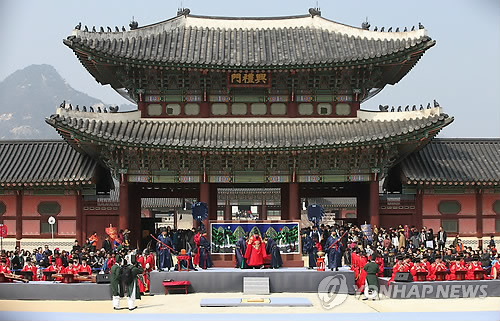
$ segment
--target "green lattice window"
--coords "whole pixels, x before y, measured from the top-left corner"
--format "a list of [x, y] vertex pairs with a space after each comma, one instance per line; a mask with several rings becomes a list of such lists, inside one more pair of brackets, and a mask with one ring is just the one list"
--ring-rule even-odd
[[458, 221], [456, 220], [442, 220], [442, 222], [441, 224], [446, 232], [458, 233]]
[[500, 231], [500, 220], [496, 220], [496, 230], [495, 230], [498, 234]]
[[346, 218], [356, 218], [356, 213], [347, 213], [346, 216]]
[[[493, 205], [493, 209], [495, 213], [500, 215], [500, 200], [498, 200], [494, 202]], [[1, 215], [1, 211], [0, 209], [0, 213]]]
[[457, 201], [443, 201], [439, 203], [438, 209], [441, 214], [457, 214], [460, 212], [461, 208], [461, 206], [459, 202]]
[[0, 215], [3, 215], [6, 211], [6, 204], [5, 206], [4, 202], [0, 202]]
[[60, 205], [58, 202], [52, 201], [48, 201], [46, 202], [40, 202], [38, 206], [38, 213], [42, 215], [56, 215], [60, 213], [61, 209]]

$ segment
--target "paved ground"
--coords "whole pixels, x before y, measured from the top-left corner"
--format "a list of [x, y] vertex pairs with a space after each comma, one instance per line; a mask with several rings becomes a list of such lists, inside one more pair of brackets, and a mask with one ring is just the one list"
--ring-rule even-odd
[[[137, 302], [138, 309], [130, 312], [126, 309], [119, 311], [112, 310], [110, 301], [24, 301], [20, 300], [8, 301], [0, 301], [0, 320], [25, 320], [34, 321], [49, 320], [53, 321], [60, 320], [138, 320], [146, 318], [189, 320], [219, 321], [232, 320], [262, 320], [285, 321], [305, 320], [313, 318], [343, 320], [382, 320], [386, 321], [395, 320], [401, 321], [424, 320], [456, 321], [463, 320], [500, 320], [500, 298], [489, 298], [397, 300], [385, 299], [374, 301], [363, 301], [353, 296], [348, 296], [346, 301], [333, 309], [327, 310], [322, 307], [321, 302], [316, 294], [280, 293], [268, 297], [300, 297], [307, 298], [313, 303], [313, 307], [291, 307], [283, 308], [261, 307], [231, 308], [200, 308], [200, 299], [205, 298], [222, 298], [253, 297], [236, 293], [220, 294], [195, 293], [186, 295], [179, 294], [166, 296], [162, 295], [148, 296]], [[126, 300], [122, 300], [122, 306], [126, 308]]]

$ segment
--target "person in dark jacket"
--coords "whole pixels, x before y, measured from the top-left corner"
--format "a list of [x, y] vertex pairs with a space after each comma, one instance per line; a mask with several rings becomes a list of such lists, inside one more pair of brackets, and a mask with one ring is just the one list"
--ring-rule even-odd
[[121, 261], [122, 261], [120, 257], [117, 257], [115, 263], [111, 268], [110, 279], [110, 283], [112, 294], [112, 303], [113, 307], [116, 311], [120, 309], [120, 298], [124, 296], [124, 291], [121, 281], [120, 277]]
[[245, 237], [241, 237], [236, 243], [235, 250], [236, 264], [236, 268], [242, 268], [240, 269], [248, 268], [248, 266], [246, 263], [244, 256], [246, 252], [246, 241]]
[[362, 300], [366, 300], [371, 297], [374, 301], [378, 295], [379, 285], [377, 275], [379, 271], [379, 266], [374, 262], [378, 254], [373, 254], [370, 258], [370, 260], [363, 268], [366, 274], [364, 293], [365, 298]]
[[280, 250], [275, 241], [273, 238], [269, 237], [267, 240], [266, 247], [266, 251], [270, 256], [270, 265], [272, 269], [276, 269], [282, 266], [283, 264], [280, 252]]
[[102, 244], [102, 248], [104, 249], [106, 253], [111, 253], [112, 251], [112, 245], [109, 239], [109, 235], [107, 235], [106, 234], [105, 239]]
[[437, 240], [438, 250], [441, 251], [445, 248], [445, 246], [447, 238], [447, 234], [445, 230], [444, 230], [442, 226], [440, 226], [439, 231], [437, 234]]

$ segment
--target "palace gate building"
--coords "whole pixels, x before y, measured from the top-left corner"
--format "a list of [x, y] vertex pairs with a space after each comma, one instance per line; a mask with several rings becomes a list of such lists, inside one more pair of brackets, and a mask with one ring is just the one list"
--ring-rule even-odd
[[[103, 231], [108, 224], [132, 229], [133, 240], [141, 239], [141, 198], [170, 198], [199, 200], [208, 203], [209, 220], [217, 220], [218, 211], [226, 222], [234, 218], [231, 208], [239, 197], [251, 201], [258, 209], [258, 220], [267, 220], [269, 213], [278, 213], [280, 220], [300, 220], [303, 203], [310, 199], [332, 198], [355, 199], [355, 214], [336, 218], [387, 226], [404, 224], [437, 228], [442, 224], [451, 232], [482, 238], [483, 234], [499, 232], [500, 141], [493, 139], [434, 139], [436, 135], [454, 120], [436, 103], [412, 102], [406, 107], [379, 106], [378, 111], [362, 109], [360, 105], [389, 85], [398, 83], [436, 43], [421, 25], [408, 31], [383, 32], [348, 26], [323, 18], [318, 10], [311, 10], [309, 15], [271, 18], [236, 18], [196, 16], [181, 10], [176, 17], [144, 27], [132, 22], [128, 31], [113, 30], [94, 32], [79, 26], [64, 41], [91, 75], [101, 84], [108, 85], [138, 106], [136, 111], [96, 110], [64, 104], [46, 121], [63, 137], [64, 142], [4, 142], [1, 150], [26, 165], [15, 173], [0, 175], [4, 222], [14, 229], [16, 239], [47, 233], [42, 219], [44, 207], [58, 206], [41, 202], [67, 201], [72, 210], [60, 212], [58, 237], [84, 238], [93, 230]], [[98, 195], [113, 188], [112, 176], [118, 181], [119, 199], [100, 207]], [[39, 158], [46, 157], [52, 163], [21, 159], [15, 152], [23, 148]], [[27, 169], [34, 175], [16, 180]]]

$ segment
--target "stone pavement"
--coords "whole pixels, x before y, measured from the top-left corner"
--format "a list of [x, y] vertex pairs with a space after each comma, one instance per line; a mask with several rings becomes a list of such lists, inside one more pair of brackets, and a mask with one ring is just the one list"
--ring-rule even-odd
[[[333, 317], [337, 320], [346, 318], [350, 321], [359, 320], [402, 320], [406, 321], [417, 320], [438, 320], [442, 321], [451, 320], [500, 320], [500, 298], [484, 298], [399, 300], [383, 299], [376, 301], [363, 301], [354, 296], [348, 296], [345, 302], [329, 310], [323, 308], [317, 294], [281, 293], [273, 293], [269, 297], [301, 297], [308, 298], [313, 303], [313, 307], [301, 307], [275, 308], [271, 307], [205, 308], [200, 307], [200, 299], [209, 298], [267, 297], [268, 296], [244, 296], [240, 293], [207, 294], [203, 293], [194, 293], [186, 295], [180, 294], [145, 296], [141, 300], [137, 300], [138, 309], [134, 311], [123, 310], [117, 311], [112, 310], [111, 301], [30, 301], [16, 300], [0, 301], [0, 320], [77, 320], [134, 320], [161, 315], [161, 319], [198, 320], [214, 320], [218, 321], [231, 320], [266, 320], [270, 318], [274, 321], [281, 320], [292, 321], [316, 318], [328, 320]], [[122, 299], [122, 307], [126, 307], [126, 300]]]

